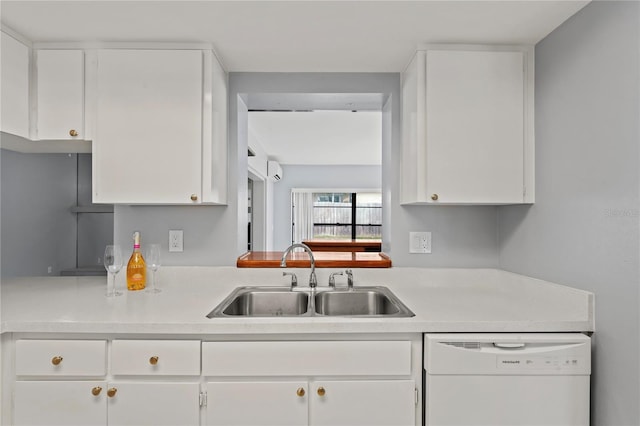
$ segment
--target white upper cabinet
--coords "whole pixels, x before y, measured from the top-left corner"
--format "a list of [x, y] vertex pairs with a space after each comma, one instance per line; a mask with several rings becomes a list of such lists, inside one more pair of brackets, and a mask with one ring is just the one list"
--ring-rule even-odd
[[403, 126], [402, 145], [402, 185], [401, 202], [407, 204], [507, 204], [530, 203], [534, 201], [533, 114], [533, 50], [529, 48], [480, 48], [467, 46], [458, 48], [436, 48], [418, 52], [403, 74], [402, 89]]
[[211, 75], [211, 83], [208, 78], [204, 78], [205, 86], [204, 91], [207, 95], [204, 99], [203, 148], [202, 154], [203, 168], [203, 193], [202, 202], [209, 204], [227, 204], [227, 177], [228, 99], [227, 74], [217, 60], [214, 55], [207, 54], [204, 58], [205, 62], [205, 72], [208, 68]]
[[1, 59], [0, 84], [2, 89], [1, 96], [1, 131], [26, 138], [29, 138], [29, 62], [30, 52], [27, 46], [5, 32], [0, 32], [1, 44]]
[[[93, 201], [97, 203], [148, 204], [193, 204], [226, 202], [226, 76], [220, 67], [212, 70], [215, 60], [211, 51], [195, 50], [155, 50], [105, 49], [87, 54], [87, 98], [94, 100], [89, 110], [93, 145]], [[214, 110], [217, 123], [223, 121], [225, 126], [223, 130], [213, 128]], [[224, 102], [217, 101], [223, 87]], [[212, 93], [214, 84], [217, 89], [216, 98]], [[225, 176], [222, 183], [218, 177], [221, 173]], [[213, 133], [224, 131], [224, 136]]]
[[36, 139], [85, 139], [84, 128], [84, 52], [80, 50], [36, 50], [37, 100], [37, 116]]

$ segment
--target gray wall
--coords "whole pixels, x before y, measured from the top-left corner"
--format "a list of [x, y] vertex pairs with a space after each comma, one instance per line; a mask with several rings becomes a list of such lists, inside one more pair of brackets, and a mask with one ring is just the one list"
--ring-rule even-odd
[[[383, 142], [382, 187], [384, 204], [383, 213], [385, 224], [383, 235], [384, 250], [390, 254], [395, 266], [429, 266], [496, 267], [498, 258], [496, 207], [403, 207], [399, 205], [400, 141], [400, 75], [393, 73], [372, 74], [346, 73], [230, 73], [229, 78], [229, 206], [184, 206], [115, 206], [114, 241], [126, 248], [131, 245], [131, 232], [141, 230], [144, 241], [161, 243], [165, 250], [163, 262], [167, 265], [234, 265], [238, 255], [246, 251], [247, 231], [246, 223], [247, 199], [247, 106], [243, 100], [244, 95], [254, 93], [384, 93], [390, 97], [383, 111]], [[431, 231], [433, 235], [433, 255], [408, 254], [409, 231]], [[168, 229], [184, 229], [184, 253], [167, 253]]]
[[[94, 267], [103, 272], [104, 268], [102, 257], [103, 258], [105, 246], [113, 243], [113, 213], [83, 213], [77, 215], [77, 263], [78, 267]], [[79, 206], [92, 206], [92, 190], [91, 186], [92, 178], [92, 161], [91, 154], [78, 154], [77, 181], [77, 202]]]
[[[70, 208], [75, 205], [91, 206], [91, 154], [23, 154], [2, 149], [1, 180], [2, 213], [1, 217], [2, 277], [58, 275], [63, 271], [68, 274], [78, 266], [86, 273], [86, 268], [91, 267], [105, 273], [102, 261], [105, 245], [111, 244], [113, 236], [113, 213], [71, 213]], [[49, 274], [48, 266], [53, 270]]]
[[639, 40], [640, 4], [636, 2], [593, 2], [538, 44], [536, 50], [536, 204], [530, 207], [503, 207], [499, 209], [500, 266], [504, 269], [592, 291], [596, 294], [596, 332], [594, 336], [593, 395], [593, 425], [639, 425], [640, 419], [638, 409], [640, 377], [639, 366], [639, 266], [640, 168], [639, 145], [640, 89]]
[[52, 275], [58, 275], [61, 269], [76, 267], [76, 218], [69, 208], [76, 203], [76, 156], [67, 154], [23, 154], [1, 149], [0, 179], [1, 185], [1, 243], [2, 247], [1, 268], [1, 277], [48, 275], [48, 267], [52, 268]]
[[357, 189], [380, 189], [382, 184], [381, 179], [381, 166], [361, 166], [323, 165], [283, 165], [283, 179], [274, 184], [274, 250], [283, 252], [291, 243], [291, 188], [321, 188], [330, 189], [334, 188]]

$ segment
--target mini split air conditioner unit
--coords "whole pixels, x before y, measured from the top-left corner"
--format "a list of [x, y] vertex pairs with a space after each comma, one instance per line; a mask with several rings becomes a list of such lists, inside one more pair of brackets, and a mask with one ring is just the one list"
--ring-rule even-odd
[[283, 172], [282, 168], [278, 162], [276, 161], [268, 161], [267, 168], [267, 173], [268, 177], [275, 181], [279, 181], [283, 176]]

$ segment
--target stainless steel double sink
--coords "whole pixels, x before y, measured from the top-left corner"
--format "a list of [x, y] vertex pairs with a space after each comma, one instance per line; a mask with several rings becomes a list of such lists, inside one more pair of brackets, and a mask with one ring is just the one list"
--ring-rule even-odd
[[301, 289], [292, 290], [288, 287], [238, 287], [232, 293], [207, 315], [208, 318], [230, 317], [264, 317], [329, 316], [372, 317], [411, 317], [415, 315], [386, 287], [378, 286], [356, 288], [341, 290], [331, 288]]

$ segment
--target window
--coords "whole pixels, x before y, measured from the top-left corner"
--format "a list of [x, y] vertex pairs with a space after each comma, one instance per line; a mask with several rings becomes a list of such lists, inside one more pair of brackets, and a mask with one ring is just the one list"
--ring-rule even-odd
[[[294, 241], [301, 241], [305, 239], [381, 239], [382, 223], [382, 198], [380, 193], [372, 192], [358, 192], [344, 193], [330, 192], [308, 194], [306, 198], [312, 202], [304, 202], [300, 197], [297, 208], [294, 196]], [[312, 219], [305, 232], [303, 224], [305, 218]], [[298, 218], [298, 227], [296, 227], [296, 218]]]

